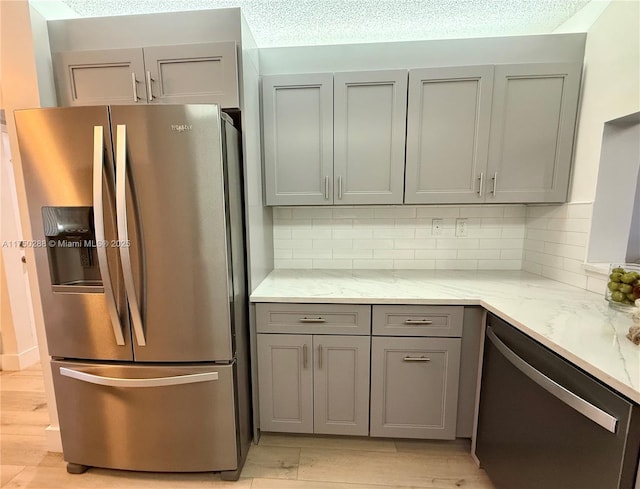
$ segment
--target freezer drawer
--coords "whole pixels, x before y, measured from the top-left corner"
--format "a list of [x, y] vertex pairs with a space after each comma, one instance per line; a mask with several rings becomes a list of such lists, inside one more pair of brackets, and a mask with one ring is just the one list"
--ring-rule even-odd
[[235, 365], [217, 365], [165, 366], [52, 361], [52, 370], [60, 423], [64, 457], [67, 462], [83, 465], [126, 470], [172, 472], [223, 471], [236, 469], [238, 464], [233, 376]]

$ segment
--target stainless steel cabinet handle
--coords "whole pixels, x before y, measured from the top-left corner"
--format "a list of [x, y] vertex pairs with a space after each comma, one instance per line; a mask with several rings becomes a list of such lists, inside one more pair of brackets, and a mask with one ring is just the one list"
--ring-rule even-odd
[[146, 71], [147, 94], [147, 98], [149, 102], [153, 101], [154, 98], [152, 90], [152, 84], [153, 78], [152, 80], [150, 71]]
[[[116, 138], [116, 208], [118, 236], [120, 241], [129, 242], [127, 218], [126, 197], [126, 178], [127, 168], [126, 149], [127, 145], [126, 136], [126, 125], [117, 125]], [[133, 327], [138, 345], [142, 347], [146, 345], [139, 304], [136, 294], [129, 246], [120, 247], [120, 252], [125, 289], [127, 294]]]
[[100, 376], [77, 370], [64, 367], [60, 367], [60, 374], [81, 381], [94, 384], [115, 387], [139, 388], [148, 387], [157, 387], [184, 384], [188, 384], [218, 380], [218, 372], [207, 372], [177, 376], [154, 378], [120, 378]]
[[343, 189], [342, 176], [339, 176], [338, 179], [338, 199], [341, 200], [342, 200], [343, 196]]
[[322, 369], [322, 357], [323, 349], [322, 345], [318, 345], [318, 368], [321, 369]]
[[493, 178], [492, 176], [493, 184], [491, 193], [493, 194], [494, 198], [495, 197], [497, 185], [497, 172], [495, 172]]
[[97, 245], [96, 250], [101, 278], [103, 283], [103, 287], [108, 313], [117, 345], [125, 345], [122, 326], [116, 305], [115, 297], [113, 291], [108, 263], [107, 250], [106, 246], [100, 246], [106, 241], [105, 236], [104, 218], [103, 195], [104, 151], [104, 140], [103, 136], [104, 130], [102, 126], [94, 126], [93, 179], [93, 204], [95, 235]]
[[304, 323], [322, 323], [326, 322], [326, 319], [321, 317], [309, 318], [311, 317], [302, 317], [304, 318], [299, 318], [299, 322]]
[[328, 200], [329, 198], [329, 187], [330, 183], [329, 176], [325, 176], [325, 181], [324, 196], [325, 200]]
[[403, 361], [408, 362], [427, 362], [431, 361], [431, 359], [423, 356], [417, 357], [416, 357], [407, 356], [403, 358]]
[[573, 393], [530, 365], [520, 357], [501, 341], [489, 325], [486, 332], [487, 338], [510, 363], [537, 384], [555, 397], [586, 417], [607, 430], [612, 433], [616, 432], [618, 419], [597, 407]]
[[131, 75], [132, 81], [133, 95], [133, 99], [134, 103], [137, 103], [139, 99], [137, 91], [137, 83], [138, 83], [136, 79], [135, 73], [132, 72]]
[[423, 319], [406, 319], [404, 322], [405, 324], [412, 325], [416, 324], [419, 325], [424, 325], [433, 324], [433, 320]]
[[483, 196], [484, 178], [484, 172], [481, 172], [479, 178], [479, 186], [478, 193], [479, 197], [482, 197]]
[[302, 350], [303, 356], [303, 368], [305, 368], [306, 369], [308, 365], [308, 347], [305, 343], [305, 345], [303, 345], [303, 352]]

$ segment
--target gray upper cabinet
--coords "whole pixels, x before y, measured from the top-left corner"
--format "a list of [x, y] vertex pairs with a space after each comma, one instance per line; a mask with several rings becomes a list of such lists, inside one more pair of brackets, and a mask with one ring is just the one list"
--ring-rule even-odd
[[150, 103], [184, 104], [189, 103], [216, 103], [226, 108], [239, 108], [238, 76], [236, 46], [235, 41], [214, 43], [176, 45], [172, 46], [144, 47], [147, 91]]
[[403, 200], [407, 71], [403, 70], [368, 72], [350, 72], [331, 74], [279, 75], [263, 76], [262, 85], [265, 193], [267, 205], [401, 204]]
[[323, 205], [332, 203], [333, 182], [333, 78], [331, 74], [306, 74], [302, 75], [276, 75], [262, 77], [264, 167], [266, 205]]
[[407, 94], [407, 70], [385, 71], [334, 73], [334, 204], [401, 204], [403, 200], [405, 138]]
[[54, 53], [54, 73], [56, 82], [59, 105], [65, 106], [146, 103], [147, 99], [143, 53], [140, 48], [134, 49], [120, 49], [93, 51], [79, 51]]
[[216, 103], [225, 108], [239, 108], [239, 99], [237, 59], [235, 42], [212, 43], [91, 51], [75, 51], [54, 53], [54, 69], [60, 106], [147, 103]]
[[407, 139], [405, 203], [474, 203], [483, 201], [483, 178], [486, 170], [491, 118], [491, 104], [493, 81], [493, 66], [466, 66], [460, 67], [418, 69], [409, 71], [409, 100], [407, 116]]
[[495, 67], [495, 78], [489, 153], [487, 202], [505, 203], [514, 202], [564, 202], [567, 196], [580, 82], [581, 65], [576, 63], [500, 65]]

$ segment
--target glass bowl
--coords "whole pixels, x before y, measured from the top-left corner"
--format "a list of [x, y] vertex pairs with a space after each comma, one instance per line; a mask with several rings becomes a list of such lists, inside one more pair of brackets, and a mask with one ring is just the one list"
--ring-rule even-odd
[[640, 298], [640, 264], [636, 263], [626, 263], [622, 264], [611, 264], [609, 272], [605, 297], [611, 307], [613, 307], [624, 310], [634, 307], [634, 301]]

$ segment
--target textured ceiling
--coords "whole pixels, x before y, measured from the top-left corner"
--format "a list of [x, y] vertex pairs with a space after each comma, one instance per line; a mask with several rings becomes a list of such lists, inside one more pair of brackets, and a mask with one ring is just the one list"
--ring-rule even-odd
[[415, 40], [535, 34], [549, 33], [587, 4], [589, 0], [179, 0], [62, 0], [82, 17], [165, 12], [241, 6], [259, 47]]

